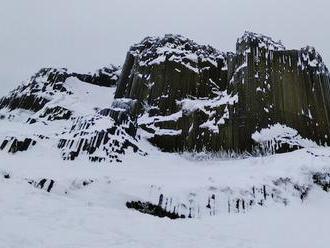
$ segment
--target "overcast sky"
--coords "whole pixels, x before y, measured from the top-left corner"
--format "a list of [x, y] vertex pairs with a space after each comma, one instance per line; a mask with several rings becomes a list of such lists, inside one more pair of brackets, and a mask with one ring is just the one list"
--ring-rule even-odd
[[0, 80], [1, 86], [0, 93], [4, 93], [29, 77], [41, 67], [65, 67], [82, 72], [87, 72], [111, 63], [119, 65], [123, 63], [127, 51], [130, 45], [139, 41], [146, 36], [170, 33], [181, 34], [203, 44], [210, 44], [223, 51], [233, 51], [237, 38], [246, 30], [267, 34], [277, 40], [281, 39], [288, 48], [299, 48], [309, 44], [315, 46], [321, 54], [328, 65], [330, 65], [330, 16], [329, 11], [330, 0], [177, 0], [0, 0]]

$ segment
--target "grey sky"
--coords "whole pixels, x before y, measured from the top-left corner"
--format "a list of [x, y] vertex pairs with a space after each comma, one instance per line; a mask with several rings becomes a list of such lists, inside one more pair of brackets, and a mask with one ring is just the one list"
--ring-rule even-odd
[[0, 71], [1, 95], [16, 86], [19, 82], [26, 79], [40, 68], [48, 66], [64, 67], [83, 72], [91, 71], [109, 63], [122, 64], [126, 53], [130, 45], [139, 41], [146, 36], [170, 33], [182, 34], [198, 42], [215, 46], [218, 50], [233, 51], [236, 39], [246, 30], [267, 34], [277, 40], [281, 39], [288, 48], [299, 48], [308, 44], [316, 47], [330, 67], [330, 33], [328, 29], [330, 22], [329, 8], [330, 0], [177, 0], [4, 0], [0, 0]]

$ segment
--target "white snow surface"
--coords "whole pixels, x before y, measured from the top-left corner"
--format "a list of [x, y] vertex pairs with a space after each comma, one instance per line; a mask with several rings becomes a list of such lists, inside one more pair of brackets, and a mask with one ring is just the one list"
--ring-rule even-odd
[[304, 147], [304, 148], [311, 147], [317, 147], [318, 145], [314, 142], [308, 139], [304, 139], [299, 135], [298, 131], [285, 125], [278, 123], [274, 125], [272, 125], [268, 128], [265, 128], [258, 132], [257, 130], [253, 135], [252, 133], [252, 139], [259, 143], [266, 145], [270, 145], [270, 146], [278, 144], [287, 144], [293, 147], [293, 146]]
[[[31, 111], [18, 109], [10, 111], [6, 108], [0, 110], [0, 114], [14, 116], [11, 118], [6, 118], [0, 121], [0, 136], [2, 140], [6, 137], [26, 138], [29, 137], [38, 139], [39, 134], [50, 138], [50, 140], [36, 143], [37, 148], [41, 145], [56, 146], [60, 137], [64, 137], [62, 132], [71, 128], [72, 124], [72, 120], [62, 120], [50, 121], [44, 120], [31, 124], [26, 123], [28, 118], [33, 118], [40, 119], [39, 117], [45, 110], [45, 109], [59, 106], [68, 109], [73, 113], [72, 117], [86, 117], [93, 116], [99, 109], [110, 108], [113, 101], [115, 89], [114, 87], [102, 87], [83, 82], [73, 77], [69, 77], [63, 84], [68, 90], [74, 94], [68, 96], [66, 92], [57, 92], [49, 98], [49, 92], [43, 93], [38, 93], [38, 96], [46, 95], [49, 101], [41, 110], [35, 113]], [[46, 78], [41, 78], [40, 80], [42, 85], [42, 80], [46, 80]], [[109, 123], [104, 125], [104, 127], [111, 125]]]
[[137, 56], [140, 58], [139, 65], [144, 66], [148, 65], [151, 66], [155, 65], [159, 65], [167, 61], [174, 61], [184, 66], [188, 69], [196, 73], [199, 73], [198, 61], [207, 62], [213, 66], [217, 66], [218, 64], [217, 60], [223, 59], [226, 55], [210, 46], [203, 46], [199, 45], [193, 41], [182, 36], [178, 35], [172, 35], [168, 34], [163, 37], [149, 37], [145, 38], [142, 42], [133, 46], [130, 52], [133, 56]]
[[257, 41], [258, 43], [258, 47], [261, 48], [265, 48], [268, 50], [276, 51], [280, 50], [285, 50], [285, 46], [279, 41], [277, 42], [275, 41], [270, 37], [264, 35], [246, 31], [241, 38], [238, 39], [237, 43], [240, 44], [244, 42], [253, 42]]
[[[188, 192], [202, 193], [205, 187], [222, 187], [241, 188], [282, 176], [289, 176], [298, 181], [304, 180], [303, 172], [328, 168], [330, 160], [330, 150], [326, 148], [316, 148], [311, 151], [326, 156], [318, 159], [303, 150], [287, 154], [240, 160], [228, 160], [190, 161], [179, 155], [162, 153], [150, 147], [153, 156], [138, 159], [133, 154], [122, 164], [100, 164], [96, 166], [85, 161], [65, 162], [50, 156], [51, 151], [34, 150], [13, 156], [1, 153], [0, 176], [3, 171], [11, 175], [10, 179], [0, 178], [0, 230], [0, 246], [13, 248], [20, 247], [66, 247], [144, 247], [204, 247], [206, 243], [208, 247], [258, 248], [299, 247], [325, 247], [329, 244], [328, 225], [330, 218], [328, 211], [330, 196], [316, 187], [312, 193], [303, 203], [293, 198], [288, 206], [273, 204], [255, 208], [245, 213], [228, 213], [220, 210], [216, 216], [203, 216], [193, 219], [173, 220], [145, 215], [133, 210], [126, 209], [125, 202], [129, 200], [146, 199], [150, 196], [152, 186], [159, 189], [164, 193], [181, 196]], [[51, 178], [55, 180], [54, 191], [50, 193], [34, 188], [26, 182], [25, 178]], [[74, 187], [75, 183], [84, 179], [92, 179], [96, 182], [84, 188]], [[69, 190], [69, 194], [64, 194], [64, 190]]]
[[[97, 247], [133, 248], [174, 247], [270, 248], [286, 247], [291, 248], [327, 247], [330, 242], [328, 232], [330, 195], [311, 182], [311, 172], [330, 172], [330, 148], [324, 148], [311, 146], [295, 152], [264, 157], [252, 157], [244, 159], [230, 159], [211, 158], [207, 160], [195, 160], [189, 155], [162, 153], [143, 139], [139, 143], [149, 155], [144, 157], [132, 152], [127, 153], [122, 163], [92, 163], [80, 156], [74, 161], [63, 161], [57, 148], [58, 131], [71, 127], [71, 121], [38, 122], [32, 125], [24, 124], [26, 118], [38, 113], [19, 111], [14, 119], [0, 120], [0, 136], [30, 137], [36, 134], [44, 134], [49, 137], [28, 150], [13, 155], [1, 150], [0, 177], [0, 248], [84, 248]], [[105, 88], [86, 84], [69, 78], [64, 84], [74, 93], [69, 99], [59, 93], [47, 104], [57, 106], [67, 107], [74, 112], [74, 116], [93, 115], [97, 109], [109, 108], [113, 99], [114, 88]], [[194, 210], [193, 218], [172, 220], [143, 214], [137, 211], [126, 208], [126, 201], [147, 201], [157, 205], [160, 193], [173, 200], [173, 205], [181, 206], [180, 213], [187, 214], [188, 209], [182, 207], [182, 203]], [[238, 198], [249, 199], [251, 187], [261, 187], [265, 185], [269, 190], [276, 189], [280, 198], [267, 200], [262, 207], [257, 205], [240, 212], [233, 210], [229, 213], [227, 209], [227, 203]], [[230, 96], [224, 92], [221, 99], [208, 101], [199, 99], [182, 102], [184, 109], [212, 107], [237, 102], [237, 96]], [[273, 182], [280, 178], [288, 178], [297, 185], [313, 186], [304, 202], [290, 186], [275, 187]], [[275, 138], [280, 136], [282, 128], [288, 133], [296, 134], [291, 129], [281, 126], [276, 126], [254, 136]], [[42, 179], [54, 180], [55, 184], [51, 192], [31, 186], [27, 181], [32, 180], [37, 182]], [[216, 200], [212, 212], [205, 207], [211, 194], [216, 194]], [[178, 118], [182, 112], [175, 115], [161, 118], [171, 120]], [[83, 187], [81, 182], [93, 180], [90, 185]], [[154, 123], [158, 120], [142, 119], [146, 123]], [[119, 105], [125, 107], [129, 102], [122, 101]], [[9, 179], [3, 177], [7, 174], [11, 175]], [[108, 124], [100, 122], [101, 127]], [[287, 205], [282, 202], [285, 197]]]

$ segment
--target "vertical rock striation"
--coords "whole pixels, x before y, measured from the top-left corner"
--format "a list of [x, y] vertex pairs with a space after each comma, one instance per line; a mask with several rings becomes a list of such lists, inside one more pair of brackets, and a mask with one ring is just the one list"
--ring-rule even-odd
[[[233, 151], [237, 152], [252, 151], [260, 145], [251, 136], [256, 132], [280, 123], [294, 129], [303, 137], [321, 144], [329, 143], [330, 128], [329, 124], [330, 104], [329, 73], [320, 56], [313, 47], [308, 47], [298, 50], [288, 50], [279, 42], [275, 42], [269, 37], [247, 32], [237, 41], [235, 53], [222, 53], [209, 46], [203, 46], [181, 36], [167, 35], [162, 38], [147, 38], [130, 48], [118, 83], [112, 115], [117, 117], [129, 114], [146, 131], [151, 142], [165, 151], [199, 151], [204, 150], [213, 151]], [[281, 143], [277, 150], [286, 151], [290, 148]]]

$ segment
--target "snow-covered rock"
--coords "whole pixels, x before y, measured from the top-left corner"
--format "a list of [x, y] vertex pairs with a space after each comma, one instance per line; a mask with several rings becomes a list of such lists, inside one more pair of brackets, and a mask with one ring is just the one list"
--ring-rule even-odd
[[117, 124], [109, 115], [108, 110], [112, 103], [115, 88], [119, 75], [117, 67], [111, 66], [107, 68], [103, 68], [92, 74], [80, 74], [63, 69], [42, 69], [28, 81], [14, 90], [0, 100], [0, 112], [2, 117], [1, 126], [1, 144], [0, 149], [12, 153], [34, 149], [39, 149], [43, 146], [58, 148], [57, 152], [65, 159], [73, 160], [83, 154], [91, 161], [121, 161], [119, 157], [125, 155], [126, 150], [132, 148], [132, 152], [138, 152], [142, 155], [146, 154], [137, 147], [138, 140], [134, 123], [127, 119], [125, 123]]
[[[312, 48], [297, 50], [286, 50], [282, 44], [262, 35], [246, 33], [238, 40], [237, 53], [222, 53], [208, 46], [202, 46], [181, 36], [167, 35], [162, 38], [147, 38], [130, 49], [121, 75], [115, 67], [104, 68], [93, 74], [79, 74], [63, 69], [44, 69], [0, 100], [0, 220], [2, 228], [0, 232], [0, 247], [120, 247], [202, 247], [206, 244], [211, 247], [326, 247], [329, 243], [328, 227], [329, 223], [328, 213], [330, 182], [330, 148], [320, 146], [329, 141], [329, 74], [319, 54]], [[166, 153], [149, 144], [146, 140], [167, 151], [183, 151], [184, 154]]]
[[[324, 145], [330, 142], [330, 102], [326, 95], [330, 95], [329, 84], [329, 73], [320, 56], [313, 47], [309, 47], [298, 50], [287, 50], [283, 44], [263, 35], [245, 31], [242, 37], [237, 40], [236, 53], [223, 53], [209, 46], [199, 45], [183, 36], [167, 35], [161, 38], [147, 38], [135, 45], [129, 50], [117, 88], [113, 108], [121, 101], [132, 101], [129, 110], [119, 110], [114, 116], [130, 115], [146, 132], [146, 136], [153, 144], [166, 151], [198, 151], [207, 150], [212, 152], [233, 151], [238, 153], [253, 152], [260, 145], [251, 137], [254, 133], [277, 123], [281, 123], [297, 131], [302, 138]], [[282, 146], [282, 151], [290, 151], [291, 149]]]

